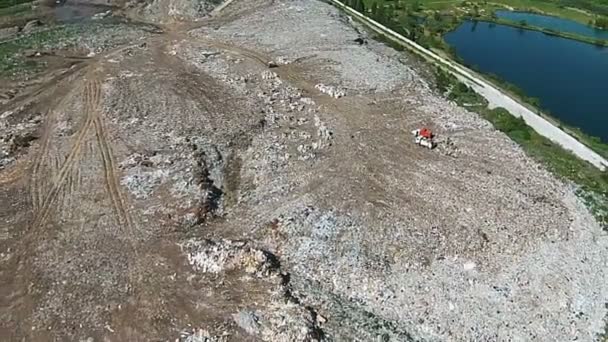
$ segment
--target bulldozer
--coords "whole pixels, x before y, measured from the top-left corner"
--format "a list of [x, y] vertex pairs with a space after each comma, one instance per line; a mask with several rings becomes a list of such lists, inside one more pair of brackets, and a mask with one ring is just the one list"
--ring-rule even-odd
[[431, 130], [425, 127], [417, 129], [411, 132], [414, 136], [415, 137], [414, 142], [418, 145], [432, 149], [437, 146], [434, 140], [434, 135]]

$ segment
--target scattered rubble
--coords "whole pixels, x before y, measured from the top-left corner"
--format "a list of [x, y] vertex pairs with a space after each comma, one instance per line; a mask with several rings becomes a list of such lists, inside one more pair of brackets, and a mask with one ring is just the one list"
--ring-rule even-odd
[[333, 86], [329, 86], [322, 84], [318, 84], [314, 87], [317, 89], [321, 92], [337, 99], [342, 97], [346, 95], [346, 91], [345, 89]]
[[92, 16], [92, 20], [98, 20], [106, 18], [112, 14], [112, 12], [111, 10], [107, 10], [107, 11], [99, 13], [96, 14]]
[[42, 120], [42, 116], [37, 113], [25, 114], [20, 110], [19, 112], [7, 111], [0, 115], [0, 170], [9, 166], [23, 153], [27, 151], [32, 142], [39, 139], [37, 132]]
[[19, 32], [19, 27], [17, 26], [12, 27], [0, 28], [0, 39], [4, 39], [9, 38], [15, 35]]
[[196, 329], [194, 330], [184, 331], [180, 333], [180, 337], [175, 340], [175, 342], [228, 342], [228, 336], [212, 336], [208, 330], [202, 329]]
[[238, 242], [226, 240], [214, 241], [209, 240], [201, 241], [190, 240], [181, 245], [187, 252], [190, 263], [196, 271], [203, 273], [224, 273], [242, 270], [247, 274], [253, 274], [257, 277], [276, 279], [268, 292], [268, 296], [264, 303], [254, 303], [258, 307], [255, 311], [249, 310], [241, 310], [232, 315], [234, 322], [248, 334], [259, 338], [263, 341], [322, 341], [325, 336], [319, 325], [326, 321], [311, 308], [302, 306], [299, 299], [295, 298], [291, 292], [289, 275], [281, 271], [278, 259], [271, 253], [258, 249], [250, 247], [247, 242]]
[[236, 269], [244, 269], [246, 273], [253, 274], [260, 276], [266, 276], [275, 271], [278, 266], [276, 258], [272, 255], [263, 251], [249, 247], [246, 242], [234, 242], [227, 240], [214, 241], [208, 240], [203, 241], [189, 241], [182, 245], [182, 248], [188, 251], [188, 258], [190, 263], [197, 271], [205, 273], [217, 273], [224, 272]]
[[43, 24], [38, 20], [36, 19], [37, 20], [32, 20], [27, 22], [23, 27], [21, 30], [21, 32], [25, 34], [30, 33]]

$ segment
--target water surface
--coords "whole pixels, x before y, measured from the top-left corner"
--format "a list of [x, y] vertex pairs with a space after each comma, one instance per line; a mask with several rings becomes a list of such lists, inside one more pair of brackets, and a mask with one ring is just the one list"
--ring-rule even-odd
[[555, 117], [567, 124], [581, 128], [584, 132], [601, 138], [603, 142], [608, 142], [608, 49], [589, 44], [548, 35], [535, 31], [524, 30], [507, 26], [480, 22], [467, 21], [444, 37], [447, 43], [452, 46], [465, 63], [485, 73], [494, 74], [520, 88], [528, 95], [539, 99], [542, 107], [550, 112]]

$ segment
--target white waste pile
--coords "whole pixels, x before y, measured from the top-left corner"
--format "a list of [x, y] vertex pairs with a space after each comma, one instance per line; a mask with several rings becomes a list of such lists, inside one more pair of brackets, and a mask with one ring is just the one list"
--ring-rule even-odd
[[[289, 277], [281, 271], [275, 256], [267, 252], [249, 246], [246, 242], [225, 240], [188, 240], [180, 246], [187, 253], [188, 259], [194, 271], [200, 274], [211, 273], [215, 275], [224, 276], [228, 273], [242, 272], [264, 279], [268, 288], [265, 292], [267, 297], [264, 302], [250, 303], [257, 309], [249, 309], [241, 310], [232, 314], [233, 321], [249, 335], [254, 336], [263, 341], [321, 341], [323, 334], [320, 327], [325, 321], [324, 317], [300, 304], [290, 293]], [[208, 332], [204, 331], [207, 341], [214, 341]], [[247, 278], [241, 276], [240, 279], [246, 283], [241, 286], [247, 286]]]
[[[11, 166], [15, 161], [19, 154], [23, 153], [26, 148], [30, 146], [32, 142], [38, 139], [36, 132], [42, 121], [42, 116], [36, 113], [26, 114], [22, 113], [23, 109], [15, 111], [6, 111], [0, 115], [0, 170]], [[13, 118], [18, 115], [20, 118]]]
[[346, 96], [346, 90], [342, 88], [334, 86], [330, 86], [322, 84], [318, 84], [314, 87], [317, 89], [321, 92], [330, 96], [337, 99], [338, 98], [342, 98], [340, 97]]

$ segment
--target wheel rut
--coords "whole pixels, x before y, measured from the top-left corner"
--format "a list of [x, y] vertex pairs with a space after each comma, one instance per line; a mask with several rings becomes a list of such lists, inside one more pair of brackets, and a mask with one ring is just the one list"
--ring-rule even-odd
[[105, 184], [116, 216], [117, 222], [119, 225], [127, 229], [129, 234], [133, 234], [133, 223], [125, 206], [125, 201], [120, 189], [119, 180], [116, 174], [115, 162], [110, 145], [108, 144], [107, 137], [101, 117], [96, 116], [93, 121], [97, 143], [100, 152], [103, 168]]
[[30, 191], [32, 198], [32, 204], [35, 211], [38, 211], [42, 204], [43, 198], [43, 189], [45, 185], [40, 174], [42, 165], [46, 162], [54, 123], [54, 118], [56, 114], [54, 110], [48, 110], [46, 117], [46, 121], [40, 150], [35, 159], [32, 171], [30, 186], [31, 186]]
[[[61, 191], [65, 188], [66, 182], [71, 176], [75, 166], [79, 158], [88, 133], [93, 125], [95, 113], [97, 112], [100, 104], [101, 88], [101, 83], [94, 75], [85, 85], [83, 94], [85, 113], [85, 119], [69, 152], [65, 158], [65, 160], [59, 169], [46, 196], [40, 195], [41, 188], [38, 183], [33, 186], [38, 186], [32, 193], [39, 193], [35, 195], [37, 203], [33, 205], [38, 208], [32, 227], [35, 229], [45, 224], [51, 210], [55, 205], [57, 198]], [[39, 179], [37, 174], [34, 179]], [[41, 156], [40, 160], [44, 159]], [[37, 171], [39, 173], [39, 166]]]

